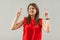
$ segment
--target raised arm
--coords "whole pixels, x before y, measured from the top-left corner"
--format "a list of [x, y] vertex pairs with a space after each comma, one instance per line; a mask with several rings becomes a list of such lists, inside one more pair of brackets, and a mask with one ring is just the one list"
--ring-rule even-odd
[[23, 19], [19, 22], [17, 24], [18, 19], [21, 14], [21, 10], [23, 9], [19, 9], [16, 14], [16, 16], [11, 25], [11, 29], [10, 27], [11, 30], [15, 30], [21, 27], [23, 24], [24, 19]]
[[48, 15], [48, 13], [46, 9], [44, 9], [45, 17], [46, 18], [45, 21], [43, 19], [42, 24], [43, 29], [47, 32], [50, 32], [50, 21]]

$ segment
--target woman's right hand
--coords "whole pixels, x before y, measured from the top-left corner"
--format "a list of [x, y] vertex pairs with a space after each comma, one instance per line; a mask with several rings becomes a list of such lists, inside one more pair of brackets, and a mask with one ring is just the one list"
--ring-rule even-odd
[[16, 17], [19, 17], [21, 14], [22, 8], [18, 9], [18, 11], [16, 13]]

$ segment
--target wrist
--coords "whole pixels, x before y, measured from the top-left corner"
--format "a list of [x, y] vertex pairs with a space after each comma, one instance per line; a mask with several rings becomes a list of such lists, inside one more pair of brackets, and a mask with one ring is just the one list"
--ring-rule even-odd
[[51, 18], [48, 17], [44, 20], [49, 20]]
[[17, 19], [20, 18], [16, 16], [15, 18]]

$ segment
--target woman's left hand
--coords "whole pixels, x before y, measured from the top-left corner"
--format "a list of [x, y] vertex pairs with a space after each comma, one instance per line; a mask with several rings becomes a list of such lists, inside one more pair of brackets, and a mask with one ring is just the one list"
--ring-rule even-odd
[[48, 12], [45, 8], [44, 10], [44, 13], [46, 18], [48, 18]]

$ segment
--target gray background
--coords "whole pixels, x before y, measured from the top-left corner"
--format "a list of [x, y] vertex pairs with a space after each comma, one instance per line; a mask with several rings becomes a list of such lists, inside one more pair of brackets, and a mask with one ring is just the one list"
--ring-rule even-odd
[[20, 22], [20, 18], [21, 19], [25, 16], [27, 15], [27, 8], [28, 4], [33, 2], [37, 4], [40, 10], [40, 17], [43, 17], [44, 19], [44, 12], [43, 14], [44, 10], [45, 7], [48, 11], [50, 19], [51, 28], [51, 32], [49, 33], [48, 33], [44, 31], [43, 32], [43, 38], [41, 39], [46, 40], [60, 40], [60, 24], [59, 26], [60, 22], [60, 17], [59, 19], [60, 15], [60, 0], [0, 0], [0, 40], [22, 40], [23, 26], [20, 28], [14, 31], [13, 31], [9, 29], [13, 20], [14, 20], [16, 13], [16, 11], [20, 8], [22, 8], [22, 13], [19, 19]]

